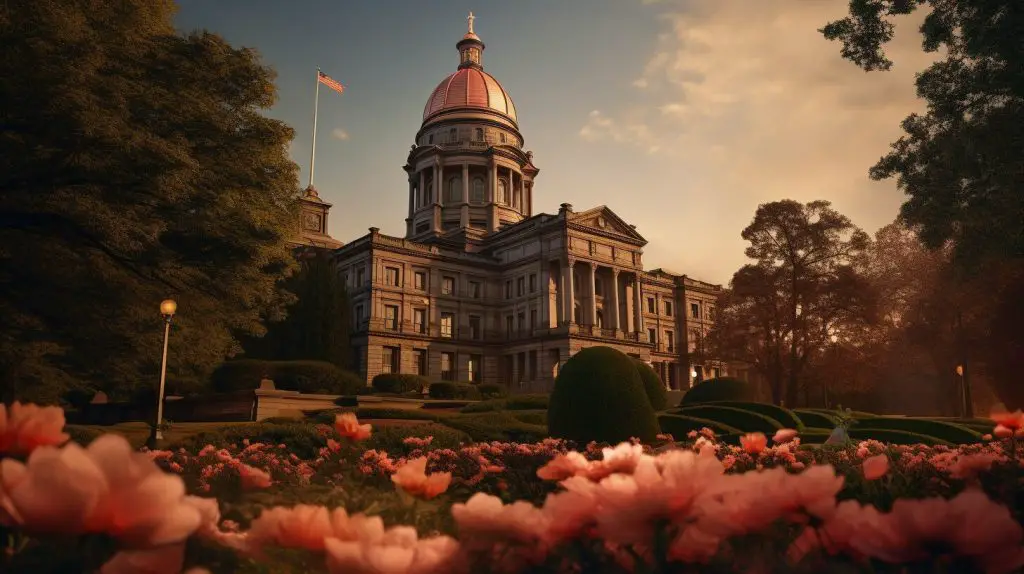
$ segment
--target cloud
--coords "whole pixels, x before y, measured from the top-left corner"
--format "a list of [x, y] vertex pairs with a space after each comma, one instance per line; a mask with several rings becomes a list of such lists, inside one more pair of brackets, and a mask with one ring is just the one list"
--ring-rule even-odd
[[867, 74], [840, 56], [840, 44], [826, 41], [817, 30], [826, 23], [846, 15], [847, 0], [816, 0], [727, 1], [715, 0], [642, 0], [657, 12], [662, 29], [653, 52], [641, 57], [628, 87], [635, 96], [626, 107], [590, 113], [579, 133], [584, 140], [615, 143], [666, 158], [666, 164], [700, 178], [700, 189], [691, 189], [661, 208], [690, 212], [695, 199], [708, 218], [693, 216], [691, 231], [698, 235], [705, 230], [733, 243], [759, 203], [788, 198], [804, 201], [827, 198], [866, 229], [892, 220], [901, 197], [898, 191], [879, 192], [877, 186], [893, 186], [869, 181], [866, 171], [901, 134], [900, 123], [908, 114], [925, 109], [915, 94], [914, 75], [937, 58], [922, 51], [917, 29], [924, 13], [898, 20], [896, 38], [885, 50], [896, 63], [892, 71]]
[[339, 140], [344, 141], [348, 140], [350, 136], [349, 136], [348, 132], [340, 128], [336, 128], [331, 131], [332, 138]]

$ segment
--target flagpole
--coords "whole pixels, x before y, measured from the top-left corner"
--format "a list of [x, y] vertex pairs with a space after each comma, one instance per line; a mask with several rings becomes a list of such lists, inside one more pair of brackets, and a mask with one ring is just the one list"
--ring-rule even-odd
[[320, 70], [318, 66], [317, 70], [315, 96], [313, 121], [312, 140], [311, 156], [309, 178], [309, 187], [313, 186], [314, 171], [315, 165], [315, 156], [316, 142], [317, 124], [318, 102], [320, 79]]

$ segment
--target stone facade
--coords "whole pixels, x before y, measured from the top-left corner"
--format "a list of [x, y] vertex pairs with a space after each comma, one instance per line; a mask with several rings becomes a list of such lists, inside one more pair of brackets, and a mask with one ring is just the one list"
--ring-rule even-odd
[[405, 238], [385, 235], [377, 229], [335, 250], [335, 260], [353, 302], [353, 343], [355, 369], [369, 382], [380, 372], [418, 373], [437, 380], [503, 383], [518, 391], [549, 390], [560, 365], [585, 346], [607, 345], [652, 364], [670, 389], [686, 388], [696, 381], [725, 373], [725, 366], [705, 355], [703, 341], [714, 319], [714, 308], [722, 288], [662, 269], [643, 271], [643, 236], [604, 205], [579, 212], [563, 203], [557, 214], [534, 213], [534, 182], [539, 172], [524, 144], [511, 98], [494, 78], [482, 71], [483, 43], [471, 29], [458, 44], [460, 66], [432, 92], [405, 166], [409, 184]]

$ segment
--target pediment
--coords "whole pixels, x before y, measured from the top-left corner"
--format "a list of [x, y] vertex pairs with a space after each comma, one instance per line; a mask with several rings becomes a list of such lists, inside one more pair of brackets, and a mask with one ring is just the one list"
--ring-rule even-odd
[[645, 239], [631, 226], [604, 205], [581, 212], [573, 213], [569, 218], [569, 223], [589, 231], [601, 234], [616, 236], [629, 241], [646, 243]]

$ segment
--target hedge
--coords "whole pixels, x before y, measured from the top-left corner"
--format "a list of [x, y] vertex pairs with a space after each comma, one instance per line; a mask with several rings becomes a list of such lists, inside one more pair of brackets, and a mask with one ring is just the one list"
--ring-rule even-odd
[[265, 375], [273, 379], [276, 389], [297, 391], [302, 393], [352, 395], [366, 387], [365, 382], [360, 376], [323, 361], [267, 361], [246, 359], [224, 362], [215, 369], [211, 376], [212, 388], [218, 392], [230, 392], [257, 389]]
[[900, 417], [877, 417], [871, 418], [859, 419], [853, 428], [862, 429], [872, 429], [905, 431], [934, 437], [953, 444], [973, 444], [981, 441], [981, 434], [967, 427], [941, 421], [922, 419], [912, 419]]
[[547, 428], [542, 425], [529, 424], [519, 421], [509, 414], [504, 412], [488, 412], [476, 414], [455, 416], [443, 420], [443, 425], [467, 433], [474, 441], [483, 442], [499, 441], [506, 442], [537, 442], [548, 437]]
[[362, 448], [382, 450], [391, 453], [395, 453], [410, 450], [410, 447], [404, 444], [404, 439], [411, 437], [433, 437], [429, 449], [458, 449], [460, 445], [472, 442], [472, 438], [466, 433], [438, 423], [429, 422], [421, 425], [390, 426], [378, 428], [374, 428], [370, 438], [360, 445]]
[[326, 446], [327, 437], [322, 436], [315, 425], [297, 421], [283, 424], [252, 423], [227, 426], [217, 430], [199, 433], [168, 447], [168, 451], [182, 448], [194, 454], [208, 444], [220, 447], [233, 444], [240, 445], [244, 439], [271, 445], [286, 444], [289, 452], [303, 459], [312, 459], [318, 456], [320, 449]]
[[750, 385], [744, 381], [729, 377], [721, 377], [700, 382], [686, 392], [682, 398], [681, 405], [686, 406], [722, 401], [733, 401], [748, 402], [756, 400], [756, 390]]
[[430, 382], [427, 378], [420, 375], [397, 373], [381, 373], [372, 378], [372, 387], [376, 392], [385, 393], [420, 393], [429, 386]]
[[833, 416], [823, 412], [807, 409], [795, 409], [793, 412], [799, 417], [806, 427], [811, 428], [833, 429], [838, 424], [838, 420]]
[[429, 389], [429, 397], [435, 399], [480, 399], [480, 394], [476, 386], [468, 383], [460, 383], [445, 381], [441, 381], [430, 384]]
[[482, 399], [488, 399], [503, 398], [509, 395], [508, 388], [504, 385], [493, 383], [484, 383], [477, 386]]
[[670, 414], [679, 414], [717, 421], [745, 432], [762, 432], [766, 434], [773, 434], [777, 429], [784, 428], [782, 424], [770, 417], [747, 410], [731, 407], [712, 405], [708, 404], [683, 407], [675, 410]]
[[726, 401], [706, 403], [711, 406], [721, 406], [737, 408], [757, 413], [773, 419], [785, 427], [798, 430], [802, 429], [805, 425], [801, 418], [792, 411], [783, 407], [772, 404], [752, 402]]
[[[829, 437], [832, 431], [824, 431], [816, 428], [815, 430], [802, 432], [798, 435], [801, 445], [822, 445]], [[737, 446], [741, 446], [740, 438], [748, 433], [732, 433], [719, 436], [718, 439], [727, 444]], [[774, 445], [769, 441], [769, 447]]]
[[939, 438], [923, 434], [903, 430], [883, 429], [873, 429], [852, 427], [848, 432], [849, 437], [856, 440], [876, 440], [885, 443], [904, 445], [923, 444], [931, 446], [941, 445], [946, 446], [952, 446], [952, 444]]
[[547, 410], [513, 410], [508, 412], [512, 417], [521, 422], [528, 424], [542, 425], [547, 426]]
[[548, 409], [549, 395], [543, 394], [524, 394], [522, 395], [514, 395], [504, 399], [498, 399], [486, 400], [476, 403], [468, 405], [462, 409], [462, 413], [476, 413], [507, 410], [531, 410]]
[[662, 433], [671, 434], [676, 441], [686, 440], [689, 432], [694, 431], [699, 431], [703, 428], [707, 428], [713, 431], [717, 435], [721, 435], [733, 433], [741, 433], [739, 429], [730, 426], [717, 421], [695, 417], [672, 414], [661, 414], [658, 418], [659, 423]]

